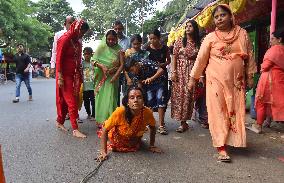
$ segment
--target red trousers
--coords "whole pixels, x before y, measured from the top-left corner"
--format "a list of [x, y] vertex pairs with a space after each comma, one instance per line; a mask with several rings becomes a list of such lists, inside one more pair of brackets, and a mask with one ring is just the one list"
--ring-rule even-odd
[[5, 179], [3, 167], [2, 160], [1, 148], [1, 144], [0, 147], [0, 181], [1, 183], [5, 183]]
[[264, 121], [267, 117], [271, 117], [272, 115], [271, 108], [271, 104], [258, 102], [256, 104], [257, 123], [258, 125], [262, 125]]
[[78, 107], [77, 98], [74, 94], [74, 88], [73, 83], [74, 77], [72, 76], [65, 76], [63, 77], [64, 81], [64, 84], [62, 88], [59, 88], [57, 80], [56, 81], [56, 96], [57, 116], [57, 122], [63, 125], [66, 117], [67, 113], [69, 113], [70, 119], [71, 124], [73, 129], [74, 130], [78, 129], [77, 118], [79, 117], [78, 112]]

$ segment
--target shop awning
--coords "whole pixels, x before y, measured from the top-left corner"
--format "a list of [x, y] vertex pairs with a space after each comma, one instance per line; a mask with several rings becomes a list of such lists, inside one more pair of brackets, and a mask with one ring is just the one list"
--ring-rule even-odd
[[211, 3], [217, 1], [215, 0], [202, 0], [200, 1], [195, 5], [194, 6], [192, 9], [193, 10], [188, 11], [187, 15], [186, 16], [187, 19], [190, 19], [196, 15], [201, 11], [207, 6]]
[[199, 13], [207, 6], [211, 3], [219, 0], [201, 0], [197, 2], [194, 6], [189, 8], [185, 14], [184, 18], [178, 22], [180, 23], [178, 24], [183, 24], [186, 20], [190, 19], [195, 16]]
[[[173, 44], [175, 40], [184, 35], [185, 23], [188, 19], [195, 19], [199, 26], [206, 29], [212, 29], [213, 24], [212, 23], [213, 18], [212, 17], [212, 13], [213, 9], [218, 5], [216, 4], [224, 3], [228, 3], [231, 8], [235, 16], [237, 24], [241, 24], [253, 20], [259, 20], [265, 18], [266, 16], [270, 16], [271, 10], [271, 0], [229, 0], [231, 1], [225, 0], [201, 0], [197, 3], [187, 11], [186, 15], [182, 21], [180, 21], [178, 26], [173, 28], [172, 29], [169, 35], [168, 44], [169, 45]], [[277, 7], [277, 11], [279, 12], [284, 10], [284, 0], [278, 0]]]

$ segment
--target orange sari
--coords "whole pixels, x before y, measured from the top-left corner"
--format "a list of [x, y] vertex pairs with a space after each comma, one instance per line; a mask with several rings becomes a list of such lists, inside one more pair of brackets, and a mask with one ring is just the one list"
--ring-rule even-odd
[[125, 108], [123, 107], [118, 107], [113, 113], [107, 121], [105, 121], [103, 126], [108, 132], [109, 130], [108, 136], [110, 143], [107, 147], [111, 148], [115, 151], [124, 152], [134, 152], [138, 150], [140, 146], [141, 140], [142, 137], [145, 132], [146, 127], [147, 125], [151, 126], [155, 126], [155, 120], [153, 114], [153, 113], [149, 108], [145, 107], [143, 109], [139, 115], [134, 117], [131, 122], [130, 124], [126, 121], [125, 116]]

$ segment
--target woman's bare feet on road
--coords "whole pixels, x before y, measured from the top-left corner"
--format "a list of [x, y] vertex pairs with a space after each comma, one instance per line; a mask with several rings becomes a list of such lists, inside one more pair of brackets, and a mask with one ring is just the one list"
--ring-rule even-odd
[[69, 131], [63, 126], [65, 125], [59, 124], [61, 123], [56, 122], [56, 126], [57, 128], [66, 132]]
[[73, 130], [73, 136], [79, 138], [86, 138], [87, 136], [79, 131], [80, 130]]

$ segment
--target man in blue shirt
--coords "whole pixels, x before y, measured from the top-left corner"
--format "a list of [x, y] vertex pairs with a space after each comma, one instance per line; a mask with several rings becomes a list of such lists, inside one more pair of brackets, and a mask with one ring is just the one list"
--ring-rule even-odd
[[[118, 44], [123, 48], [121, 49], [125, 52], [128, 49], [130, 48], [130, 39], [123, 33], [124, 29], [124, 27], [121, 21], [120, 20], [116, 20], [114, 23], [113, 28], [117, 33], [118, 37]], [[116, 105], [120, 106], [120, 91], [123, 91], [121, 92], [126, 93], [126, 86], [124, 80], [124, 74], [121, 74], [119, 79], [119, 83], [118, 100], [118, 104]]]
[[122, 48], [123, 51], [126, 51], [129, 47], [130, 49], [130, 39], [123, 33], [124, 29], [124, 27], [121, 21], [119, 20], [118, 20], [114, 22], [113, 29], [117, 32], [118, 38], [118, 43]]

